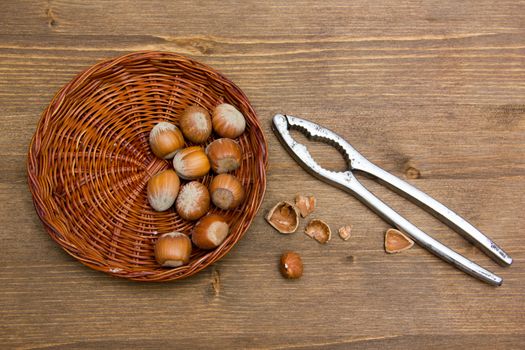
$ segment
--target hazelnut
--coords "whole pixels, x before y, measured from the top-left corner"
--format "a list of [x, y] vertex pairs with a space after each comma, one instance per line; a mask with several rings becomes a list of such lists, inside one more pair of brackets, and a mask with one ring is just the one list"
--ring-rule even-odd
[[160, 236], [155, 245], [155, 256], [156, 260], [161, 266], [168, 267], [176, 267], [184, 265], [188, 263], [191, 254], [192, 248], [190, 239], [184, 234], [179, 232], [170, 232], [172, 233], [167, 233]]
[[179, 178], [174, 170], [165, 170], [155, 175], [148, 181], [147, 188], [147, 199], [152, 208], [157, 211], [164, 211], [170, 208], [174, 203], [179, 192], [180, 182]]
[[154, 154], [158, 157], [165, 159], [171, 159], [174, 155], [176, 151], [184, 146], [184, 139], [180, 130], [174, 125], [168, 122], [160, 122], [154, 126], [149, 135], [149, 144]]
[[213, 111], [212, 120], [213, 130], [221, 137], [231, 138], [235, 138], [241, 135], [244, 131], [246, 126], [246, 122], [243, 114], [239, 111], [233, 106], [227, 103], [223, 103], [215, 107]]
[[192, 234], [192, 242], [198, 247], [202, 249], [212, 249], [217, 247], [225, 240], [229, 233], [229, 225], [223, 217], [215, 214], [210, 214], [200, 219], [193, 229]]
[[206, 214], [209, 209], [210, 203], [210, 198], [208, 190], [206, 186], [197, 181], [193, 181], [186, 184], [182, 187], [176, 200], [176, 210], [181, 218], [191, 221], [196, 220]]
[[344, 240], [344, 241], [348, 240], [351, 236], [352, 225], [346, 225], [339, 228], [338, 231], [340, 238]]
[[397, 253], [404, 251], [411, 248], [414, 244], [414, 241], [398, 230], [391, 228], [386, 231], [385, 236], [385, 251], [390, 254]]
[[305, 228], [305, 234], [322, 244], [326, 243], [330, 240], [331, 236], [331, 231], [329, 226], [324, 221], [317, 219], [312, 219]]
[[221, 209], [226, 210], [237, 207], [245, 198], [245, 191], [240, 181], [235, 176], [228, 174], [220, 174], [214, 177], [210, 185], [210, 193], [213, 204]]
[[269, 212], [266, 217], [267, 222], [278, 231], [283, 234], [288, 234], [292, 233], [296, 231], [299, 224], [299, 210], [291, 203], [287, 201], [283, 201], [277, 203]]
[[297, 279], [301, 277], [303, 273], [303, 264], [300, 255], [294, 252], [286, 252], [282, 254], [280, 261], [280, 271], [283, 277], [290, 279]]
[[209, 173], [210, 167], [209, 161], [202, 147], [198, 146], [191, 146], [177, 151], [173, 159], [173, 166], [177, 174], [183, 179], [190, 180], [202, 177]]
[[316, 204], [316, 198], [313, 196], [309, 196], [297, 195], [295, 198], [295, 204], [298, 209], [299, 209], [300, 213], [303, 218], [307, 216], [313, 212], [315, 208]]
[[212, 170], [218, 174], [225, 173], [236, 170], [240, 166], [242, 158], [241, 149], [238, 143], [228, 138], [222, 138], [214, 141], [206, 147], [206, 153], [210, 161]]
[[185, 138], [194, 143], [204, 143], [208, 139], [211, 134], [212, 130], [212, 125], [210, 116], [207, 110], [199, 106], [194, 105], [187, 108], [183, 113], [179, 121], [180, 128]]

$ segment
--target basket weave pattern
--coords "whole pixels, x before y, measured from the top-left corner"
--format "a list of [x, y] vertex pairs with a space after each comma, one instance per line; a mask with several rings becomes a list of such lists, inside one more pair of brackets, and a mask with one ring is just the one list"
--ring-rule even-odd
[[[209, 67], [182, 56], [164, 52], [138, 52], [99, 63], [80, 74], [58, 92], [42, 115], [30, 146], [28, 160], [28, 180], [36, 210], [50, 236], [71, 255], [92, 268], [117, 276], [140, 281], [168, 281], [192, 275], [225, 255], [247, 230], [261, 204], [266, 185], [267, 145], [255, 113], [244, 93], [230, 81]], [[168, 121], [178, 125], [178, 118], [186, 107], [196, 104], [210, 110], [222, 101], [236, 106], [246, 117], [247, 129], [238, 139], [243, 151], [243, 162], [235, 174], [241, 181], [246, 191], [246, 199], [240, 207], [229, 211], [221, 211], [213, 206], [212, 212], [223, 214], [231, 225], [231, 233], [222, 245], [212, 251], [194, 250], [189, 264], [175, 269], [161, 268], [154, 259], [154, 244], [159, 234], [174, 231], [189, 233], [193, 223], [182, 220], [173, 209], [163, 212], [155, 212], [147, 203], [146, 188], [149, 178], [160, 171], [171, 167], [171, 162], [154, 157], [148, 143], [149, 132], [159, 121]], [[209, 186], [212, 177], [208, 175], [200, 181]]]

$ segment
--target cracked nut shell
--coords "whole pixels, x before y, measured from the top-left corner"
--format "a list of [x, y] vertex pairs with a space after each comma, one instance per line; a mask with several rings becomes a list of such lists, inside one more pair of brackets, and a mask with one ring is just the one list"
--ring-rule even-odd
[[278, 231], [283, 234], [289, 234], [294, 232], [297, 230], [299, 223], [299, 210], [291, 203], [287, 201], [281, 201], [276, 204], [269, 212], [266, 217], [267, 222]]
[[314, 196], [310, 196], [298, 195], [295, 198], [295, 204], [296, 206], [299, 210], [302, 217], [304, 218], [310, 214], [315, 210], [316, 203], [316, 199]]
[[392, 228], [391, 228], [386, 231], [385, 236], [385, 251], [390, 254], [397, 253], [410, 249], [414, 245], [414, 241], [400, 231]]
[[340, 238], [344, 240], [344, 241], [348, 240], [351, 236], [352, 225], [346, 225], [339, 228], [338, 231]]
[[305, 228], [305, 234], [319, 242], [319, 243], [324, 244], [328, 242], [331, 238], [331, 230], [327, 223], [319, 219], [312, 219]]

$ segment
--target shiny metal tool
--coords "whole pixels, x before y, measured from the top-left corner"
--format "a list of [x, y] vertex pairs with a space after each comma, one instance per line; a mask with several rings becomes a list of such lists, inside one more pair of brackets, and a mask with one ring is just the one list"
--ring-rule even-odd
[[[504, 266], [512, 264], [512, 258], [502, 249], [489, 238], [464, 219], [430, 196], [411, 185], [370, 162], [341, 137], [335, 133], [317, 124], [300, 118], [287, 115], [278, 114], [273, 117], [273, 129], [281, 143], [294, 159], [308, 172], [319, 179], [350, 193], [356, 197], [386, 221], [404, 232], [418, 244], [459, 269], [487, 283], [498, 286], [502, 284], [502, 278], [478, 265], [439, 242], [428, 235], [384, 203], [362, 185], [354, 176], [353, 171], [358, 171], [366, 174], [380, 181], [408, 199], [421, 206], [477, 246], [494, 260]], [[309, 138], [329, 143], [339, 150], [345, 156], [348, 166], [348, 170], [341, 172], [335, 172], [325, 169], [316, 163], [306, 147], [294, 140], [290, 134], [290, 129], [296, 129], [303, 132]]]

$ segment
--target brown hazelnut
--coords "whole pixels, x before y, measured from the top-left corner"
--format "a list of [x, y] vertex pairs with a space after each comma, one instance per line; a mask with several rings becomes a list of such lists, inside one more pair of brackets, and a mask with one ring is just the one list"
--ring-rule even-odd
[[210, 214], [200, 219], [193, 229], [192, 234], [192, 242], [198, 247], [202, 249], [212, 249], [217, 247], [225, 240], [229, 233], [229, 226], [224, 217], [214, 214]]
[[246, 122], [243, 114], [239, 111], [233, 106], [227, 103], [223, 103], [215, 107], [214, 111], [213, 109], [212, 122], [213, 129], [220, 137], [231, 138], [235, 138], [241, 135], [244, 131], [246, 126]]
[[214, 141], [206, 147], [206, 153], [210, 161], [211, 167], [215, 173], [219, 174], [233, 171], [239, 168], [242, 159], [241, 148], [238, 143], [231, 139], [226, 138], [222, 138]]
[[286, 252], [282, 254], [280, 261], [280, 271], [283, 277], [290, 279], [297, 279], [301, 277], [303, 273], [303, 264], [300, 255], [294, 252]]
[[327, 223], [321, 220], [317, 219], [312, 219], [305, 228], [305, 234], [314, 239], [320, 243], [325, 244], [330, 240], [331, 236], [331, 230]]
[[154, 154], [158, 157], [165, 159], [172, 159], [176, 151], [184, 146], [184, 139], [182, 133], [175, 125], [168, 122], [160, 122], [154, 126], [149, 135], [149, 144]]
[[185, 234], [178, 232], [173, 232], [164, 234], [158, 238], [155, 247], [155, 256], [156, 260], [161, 266], [168, 267], [177, 267], [188, 263], [191, 254], [192, 248], [190, 239]]
[[390, 254], [397, 253], [404, 251], [411, 248], [414, 244], [414, 241], [398, 230], [391, 228], [386, 231], [385, 236], [385, 251]]
[[295, 204], [298, 209], [299, 209], [300, 213], [303, 218], [307, 216], [312, 213], [315, 209], [316, 203], [316, 198], [313, 196], [309, 196], [297, 195], [295, 198]]
[[205, 142], [211, 134], [212, 130], [212, 125], [210, 116], [207, 110], [199, 106], [194, 105], [187, 108], [183, 113], [179, 121], [180, 128], [185, 138], [194, 143], [200, 144]]
[[299, 223], [299, 210], [291, 203], [287, 201], [283, 201], [277, 203], [268, 213], [266, 217], [267, 222], [278, 231], [283, 234], [289, 234], [294, 232], [297, 230]]
[[166, 170], [159, 173], [150, 178], [147, 185], [147, 199], [152, 208], [157, 211], [164, 211], [170, 208], [174, 203], [177, 197], [179, 191], [180, 183], [179, 177], [177, 175], [172, 169]]
[[340, 238], [344, 240], [345, 241], [349, 239], [351, 237], [352, 225], [346, 225], [339, 228], [338, 231]]
[[209, 188], [213, 204], [221, 209], [226, 210], [235, 208], [245, 199], [245, 191], [240, 181], [235, 176], [228, 174], [219, 174], [213, 178]]
[[210, 198], [208, 190], [205, 185], [197, 181], [193, 181], [182, 186], [176, 201], [176, 210], [180, 217], [186, 220], [192, 221], [193, 220], [197, 220], [208, 212], [210, 204]]
[[173, 166], [177, 174], [183, 179], [190, 180], [205, 176], [209, 173], [210, 165], [208, 158], [205, 153], [203, 148], [199, 146], [192, 146], [177, 151], [173, 159]]

